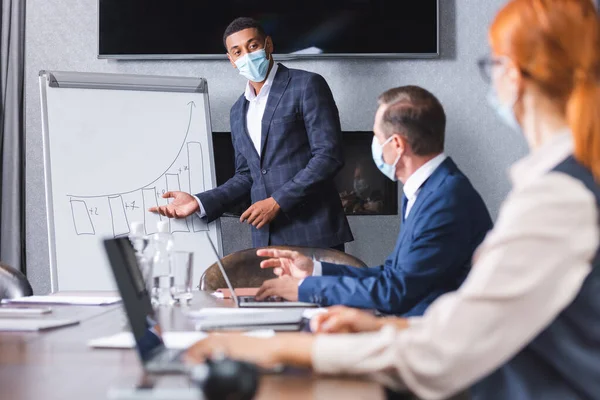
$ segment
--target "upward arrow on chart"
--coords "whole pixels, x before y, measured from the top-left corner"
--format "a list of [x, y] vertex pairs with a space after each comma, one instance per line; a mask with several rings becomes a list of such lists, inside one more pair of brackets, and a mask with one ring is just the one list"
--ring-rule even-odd
[[126, 192], [115, 193], [94, 195], [83, 196], [72, 194], [67, 194], [67, 197], [88, 198], [92, 198], [106, 196], [114, 196], [118, 195], [129, 194], [141, 189], [149, 186], [156, 182], [161, 177], [168, 172], [171, 167], [175, 164], [187, 142], [191, 125], [192, 118], [193, 112], [193, 108], [196, 108], [196, 105], [194, 101], [191, 101], [186, 104], [189, 105], [189, 114], [188, 125], [186, 131], [185, 136], [179, 149], [176, 155], [171, 163], [160, 176], [149, 183], [137, 188], [131, 190]]

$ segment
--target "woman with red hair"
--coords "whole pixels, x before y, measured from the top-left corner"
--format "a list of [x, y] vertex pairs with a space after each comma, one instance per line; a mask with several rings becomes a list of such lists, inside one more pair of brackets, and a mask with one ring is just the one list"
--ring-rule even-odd
[[[196, 344], [187, 355], [193, 360], [201, 360], [217, 348], [231, 356], [269, 365], [280, 363], [312, 367], [320, 373], [370, 374], [394, 389], [407, 388], [422, 398], [433, 399], [444, 398], [470, 387], [473, 399], [600, 399], [600, 87], [600, 25], [592, 0], [512, 0], [499, 12], [490, 29], [491, 56], [479, 61], [483, 76], [491, 83], [490, 102], [504, 122], [524, 135], [530, 147], [530, 154], [511, 168], [513, 189], [503, 204], [496, 225], [476, 252], [471, 273], [458, 291], [444, 295], [435, 301], [422, 317], [406, 319], [382, 318], [339, 306], [313, 319], [312, 326], [317, 335], [301, 334], [278, 335], [270, 340], [233, 335], [217, 335]], [[268, 263], [279, 263], [282, 272], [294, 266], [294, 254], [288, 254]]]

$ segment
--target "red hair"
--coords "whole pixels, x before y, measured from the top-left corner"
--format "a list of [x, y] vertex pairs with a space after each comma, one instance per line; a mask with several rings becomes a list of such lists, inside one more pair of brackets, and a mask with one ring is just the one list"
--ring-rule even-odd
[[574, 143], [574, 154], [578, 161], [591, 170], [596, 180], [600, 182], [600, 86], [598, 82], [600, 75], [600, 26], [597, 11], [591, 0], [511, 0], [497, 15], [490, 29], [490, 43], [495, 54], [508, 56], [559, 107], [572, 132]]

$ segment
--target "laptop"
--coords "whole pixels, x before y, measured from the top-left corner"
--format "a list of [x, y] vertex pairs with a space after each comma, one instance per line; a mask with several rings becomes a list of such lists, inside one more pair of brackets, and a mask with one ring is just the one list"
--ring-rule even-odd
[[132, 333], [134, 337], [139, 357], [145, 370], [154, 373], [178, 373], [187, 372], [189, 368], [183, 361], [184, 350], [167, 349], [164, 344], [160, 325], [155, 317], [154, 312], [137, 260], [134, 249], [127, 237], [104, 240], [104, 245], [114, 276], [117, 286], [121, 296]]
[[[162, 330], [154, 314], [154, 310], [139, 267], [133, 246], [127, 237], [104, 240], [104, 245], [135, 341], [137, 351], [143, 366], [148, 372], [157, 373], [177, 373], [186, 372], [188, 368], [181, 358], [185, 350], [166, 349], [162, 336]], [[225, 316], [204, 321], [196, 325], [196, 329], [209, 330], [231, 330], [270, 329], [278, 331], [297, 331], [303, 329], [306, 325], [301, 308], [284, 312], [267, 312], [268, 310], [245, 315]]]
[[233, 287], [224, 268], [220, 257], [208, 232], [205, 233], [211, 246], [212, 251], [217, 259], [217, 263], [236, 306], [242, 308], [310, 308], [319, 307], [319, 305], [313, 303], [294, 301], [290, 301], [280, 298], [273, 298], [273, 297], [261, 300], [257, 300], [254, 296], [237, 296]]

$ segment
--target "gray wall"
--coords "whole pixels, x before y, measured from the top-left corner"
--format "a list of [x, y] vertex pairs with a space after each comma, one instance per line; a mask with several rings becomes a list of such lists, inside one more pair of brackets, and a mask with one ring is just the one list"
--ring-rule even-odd
[[[408, 84], [420, 85], [434, 92], [444, 105], [448, 116], [447, 151], [470, 178], [482, 195], [494, 217], [509, 187], [506, 171], [509, 165], [524, 154], [525, 144], [518, 134], [512, 133], [502, 126], [484, 100], [488, 88], [479, 77], [475, 61], [487, 52], [486, 33], [488, 24], [505, 0], [440, 0], [441, 14], [441, 58], [432, 60], [322, 60], [285, 62], [288, 66], [317, 72], [323, 75], [330, 85], [339, 106], [343, 130], [371, 130], [377, 95], [391, 87]], [[37, 77], [39, 69], [191, 76], [202, 76], [208, 79], [213, 131], [229, 131], [228, 113], [230, 107], [243, 90], [244, 82], [226, 61], [114, 61], [98, 60], [96, 56], [97, 0], [27, 0], [26, 72], [27, 186], [27, 257], [28, 275], [37, 294], [50, 291], [43, 177], [43, 161], [40, 108]], [[399, 227], [399, 216], [383, 217], [349, 217], [356, 240], [347, 246], [347, 251], [372, 265], [381, 263], [393, 248]], [[223, 240], [226, 253], [251, 246], [249, 229], [238, 224], [235, 219], [223, 218]]]

